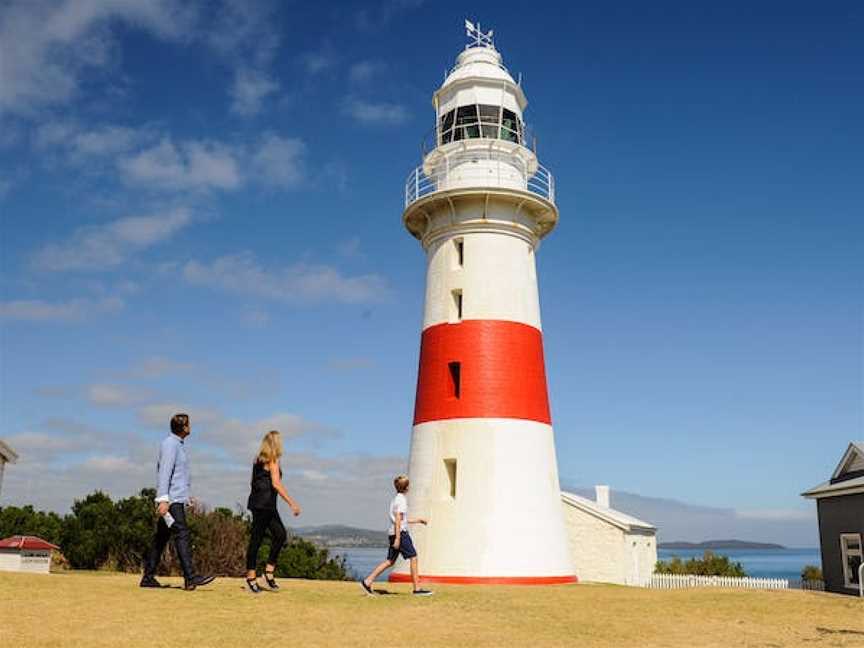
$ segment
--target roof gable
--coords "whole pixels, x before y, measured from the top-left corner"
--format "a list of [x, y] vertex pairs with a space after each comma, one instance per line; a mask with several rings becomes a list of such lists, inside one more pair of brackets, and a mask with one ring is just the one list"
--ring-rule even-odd
[[16, 535], [0, 540], [0, 549], [27, 550], [50, 550], [59, 549], [59, 547], [36, 536]]
[[644, 531], [656, 531], [656, 527], [639, 519], [624, 513], [608, 507], [602, 506], [591, 500], [569, 492], [561, 491], [561, 496], [564, 503], [579, 509], [603, 520], [625, 531], [639, 530]]
[[864, 476], [864, 442], [855, 443], [851, 442], [848, 447], [842, 458], [838, 464], [830, 480], [832, 484], [842, 481], [859, 477]]

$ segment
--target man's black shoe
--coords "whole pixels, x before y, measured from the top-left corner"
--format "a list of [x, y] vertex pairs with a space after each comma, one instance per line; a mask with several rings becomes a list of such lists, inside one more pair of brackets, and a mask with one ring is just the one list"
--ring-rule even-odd
[[139, 586], [142, 588], [162, 588], [162, 586], [155, 577], [149, 576], [144, 576], [141, 580]]
[[215, 576], [205, 576], [199, 575], [185, 581], [184, 588], [185, 590], [190, 591], [194, 590], [197, 587], [206, 585], [210, 583], [215, 580]]

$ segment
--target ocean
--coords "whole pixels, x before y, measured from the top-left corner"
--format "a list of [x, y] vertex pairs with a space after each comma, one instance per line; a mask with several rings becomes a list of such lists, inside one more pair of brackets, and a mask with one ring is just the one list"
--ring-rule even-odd
[[[714, 554], [727, 556], [734, 562], [740, 562], [749, 576], [773, 578], [799, 579], [802, 568], [807, 565], [821, 566], [819, 548], [803, 549], [741, 549], [715, 550]], [[357, 575], [364, 576], [386, 557], [386, 548], [333, 548], [331, 552], [345, 557], [351, 570]], [[661, 560], [668, 560], [674, 556], [678, 556], [683, 560], [696, 556], [701, 557], [704, 550], [668, 549], [660, 549], [657, 556]], [[378, 580], [386, 580], [386, 573]]]

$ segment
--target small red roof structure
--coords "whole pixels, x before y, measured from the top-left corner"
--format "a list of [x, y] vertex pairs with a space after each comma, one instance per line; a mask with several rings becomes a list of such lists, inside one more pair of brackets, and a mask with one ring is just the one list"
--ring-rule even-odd
[[0, 540], [0, 549], [27, 550], [55, 550], [60, 548], [55, 545], [35, 536], [21, 535], [16, 535]]

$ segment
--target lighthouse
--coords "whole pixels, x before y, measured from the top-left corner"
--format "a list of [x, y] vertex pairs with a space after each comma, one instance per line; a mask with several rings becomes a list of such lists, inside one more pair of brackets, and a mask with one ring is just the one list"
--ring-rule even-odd
[[[426, 293], [409, 467], [411, 516], [428, 518], [429, 526], [411, 528], [420, 556], [420, 575], [425, 582], [511, 584], [547, 584], [576, 582], [564, 524], [551, 416], [547, 391], [535, 256], [541, 240], [552, 231], [558, 220], [553, 177], [538, 161], [535, 142], [522, 117], [528, 102], [522, 88], [505, 67], [490, 33], [466, 21], [470, 41], [433, 97], [436, 124], [423, 148], [421, 165], [409, 174], [405, 188], [404, 226], [421, 244], [427, 259]], [[394, 581], [409, 581], [407, 563], [399, 562], [390, 578]]]

